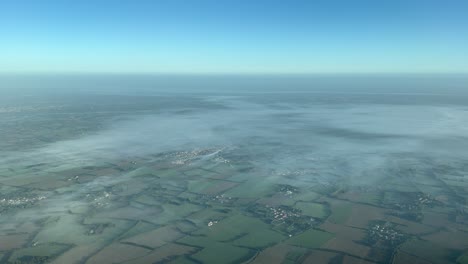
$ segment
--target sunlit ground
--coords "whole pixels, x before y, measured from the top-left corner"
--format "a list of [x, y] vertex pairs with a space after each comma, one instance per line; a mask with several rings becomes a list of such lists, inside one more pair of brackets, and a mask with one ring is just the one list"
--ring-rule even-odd
[[385, 89], [374, 93], [351, 93], [344, 89], [340, 92], [252, 93], [225, 94], [215, 93], [192, 94], [174, 93], [135, 94], [81, 91], [75, 94], [41, 95], [37, 93], [12, 95], [0, 105], [0, 263], [353, 263], [468, 263], [468, 99], [465, 95], [433, 93], [385, 93]]

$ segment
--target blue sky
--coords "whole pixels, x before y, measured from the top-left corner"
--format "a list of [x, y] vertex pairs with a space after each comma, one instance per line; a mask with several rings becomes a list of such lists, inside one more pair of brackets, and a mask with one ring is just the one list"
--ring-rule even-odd
[[435, 73], [468, 72], [468, 1], [464, 0], [307, 0], [154, 0], [150, 1], [144, 0], [1, 0], [0, 5], [0, 72], [82, 72], [179, 73], [411, 73]]

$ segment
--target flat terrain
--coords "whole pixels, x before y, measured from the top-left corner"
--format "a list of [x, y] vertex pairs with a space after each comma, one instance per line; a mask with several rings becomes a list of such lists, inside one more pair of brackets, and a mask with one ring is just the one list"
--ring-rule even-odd
[[82, 95], [74, 97], [41, 97], [5, 102], [0, 110], [0, 263], [277, 263], [395, 263], [468, 263], [468, 129], [468, 105], [457, 99], [432, 96], [376, 96], [369, 94], [282, 94], [258, 95], [247, 94], [236, 96], [175, 96]]

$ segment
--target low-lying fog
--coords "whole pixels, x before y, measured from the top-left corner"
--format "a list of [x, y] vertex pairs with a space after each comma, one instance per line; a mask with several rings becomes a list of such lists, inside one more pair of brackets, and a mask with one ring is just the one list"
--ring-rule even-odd
[[[267, 94], [224, 96], [196, 95], [179, 100], [180, 95], [154, 96], [155, 105], [152, 113], [121, 109], [122, 113], [114, 114], [92, 131], [82, 136], [75, 134], [68, 140], [61, 140], [42, 145], [36, 148], [27, 148], [16, 151], [2, 152], [1, 167], [30, 166], [43, 163], [58, 166], [62, 165], [67, 167], [90, 166], [99, 163], [130, 159], [169, 152], [214, 148], [218, 150], [218, 155], [231, 155], [236, 152], [255, 164], [258, 169], [274, 172], [304, 170], [303, 178], [318, 177], [325, 181], [340, 178], [350, 184], [373, 184], [387, 176], [387, 169], [399, 162], [425, 162], [424, 166], [430, 166], [446, 160], [465, 160], [468, 156], [468, 107], [463, 105], [439, 103], [436, 95], [426, 95], [414, 105], [407, 103], [408, 95], [393, 95], [386, 101], [387, 94], [313, 94]], [[139, 104], [140, 97], [128, 97], [127, 105]], [[31, 115], [39, 115], [29, 108], [24, 118], [32, 119]], [[172, 102], [167, 109], [158, 105], [158, 101]], [[53, 120], [55, 113], [42, 113]], [[187, 101], [199, 102], [194, 106]], [[112, 104], [105, 101], [99, 104]], [[269, 177], [267, 172], [264, 177]]]
[[[0, 231], [9, 232], [27, 222], [65, 215], [74, 219], [63, 223], [63, 232], [76, 227], [81, 215], [99, 214], [102, 209], [111, 216], [114, 208], [130, 208], [131, 201], [126, 201], [147, 187], [164, 183], [179, 188], [188, 188], [191, 181], [196, 182], [199, 176], [192, 176], [188, 170], [204, 167], [208, 164], [249, 164], [249, 170], [239, 169], [231, 184], [237, 184], [236, 177], [243, 180], [253, 179], [252, 184], [285, 184], [305, 190], [316, 185], [337, 185], [365, 190], [384, 188], [388, 183], [411, 186], [411, 190], [435, 196], [441, 193], [453, 192], [452, 206], [465, 206], [452, 189], [431, 188], [439, 173], [446, 175], [463, 175], [468, 167], [468, 99], [463, 95], [436, 93], [394, 93], [381, 89], [374, 92], [335, 90], [331, 92], [318, 91], [289, 93], [284, 92], [194, 93], [146, 93], [140, 96], [134, 90], [113, 93], [108, 90], [89, 92], [84, 89], [78, 92], [42, 95], [25, 93], [14, 96], [0, 105], [0, 189], [0, 218], [3, 226]], [[159, 163], [184, 168], [184, 180], [148, 176], [144, 170], [160, 168]], [[156, 217], [176, 216], [179, 212], [158, 202], [162, 211], [141, 211]], [[136, 188], [130, 196], [126, 190], [120, 193], [114, 190], [128, 186]], [[49, 239], [44, 234], [40, 239]]]

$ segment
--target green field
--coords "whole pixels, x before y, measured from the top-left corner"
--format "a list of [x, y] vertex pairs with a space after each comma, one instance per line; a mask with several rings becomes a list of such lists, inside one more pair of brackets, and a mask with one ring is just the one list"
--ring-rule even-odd
[[436, 263], [454, 263], [456, 259], [454, 252], [448, 249], [440, 247], [430, 242], [422, 240], [418, 240], [414, 239], [415, 240], [410, 240], [406, 242], [401, 246], [401, 250], [403, 251], [424, 259], [430, 260]]
[[211, 226], [206, 226], [203, 228], [194, 232], [194, 235], [202, 235], [207, 237], [215, 241], [226, 241], [234, 239], [250, 233], [265, 231], [269, 229], [269, 226], [260, 220], [252, 217], [245, 216], [241, 214], [238, 214], [231, 217], [222, 220], [216, 223]]
[[302, 214], [313, 217], [318, 218], [324, 218], [327, 216], [327, 212], [326, 207], [322, 204], [306, 202], [298, 202], [294, 207], [302, 211]]
[[337, 205], [339, 206], [332, 207], [331, 211], [332, 211], [331, 215], [329, 216], [328, 221], [338, 224], [344, 224], [347, 220], [352, 212], [352, 208], [351, 205]]
[[466, 253], [461, 256], [457, 258], [457, 263], [462, 264], [468, 264], [468, 253]]
[[321, 246], [329, 240], [334, 237], [334, 235], [330, 233], [323, 231], [314, 229], [310, 229], [303, 233], [293, 237], [287, 240], [286, 243], [293, 245], [304, 247], [313, 248], [317, 248]]
[[244, 248], [234, 246], [229, 243], [217, 242], [210, 238], [193, 236], [189, 236], [178, 240], [177, 242], [179, 243], [202, 248], [199, 252], [196, 253], [191, 257], [203, 263], [235, 263], [241, 260], [247, 259], [254, 254], [254, 251]]
[[234, 241], [233, 244], [236, 245], [251, 248], [262, 248], [273, 245], [279, 242], [285, 238], [286, 237], [277, 232], [269, 230], [258, 230], [260, 231], [250, 233]]

